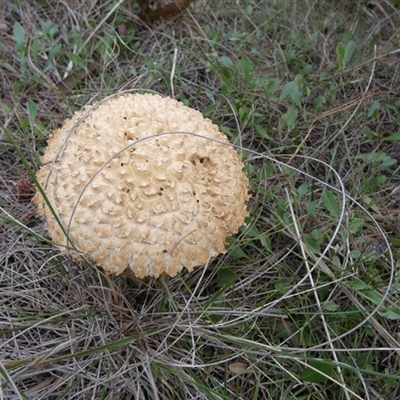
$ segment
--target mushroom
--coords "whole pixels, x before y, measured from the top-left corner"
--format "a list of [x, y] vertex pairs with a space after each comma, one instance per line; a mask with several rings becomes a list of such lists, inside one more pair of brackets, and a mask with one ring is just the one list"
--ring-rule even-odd
[[38, 206], [38, 213], [46, 218], [48, 232], [53, 241], [73, 257], [83, 252], [108, 274], [114, 273], [118, 275], [129, 267], [138, 278], [149, 276], [159, 277], [163, 272], [173, 277], [184, 268], [192, 271], [194, 267], [202, 265], [225, 251], [226, 237], [236, 233], [247, 215], [246, 202], [249, 198], [249, 183], [238, 155], [218, 127], [200, 113], [173, 99], [149, 94], [120, 94], [80, 110], [50, 137], [37, 177], [42, 190], [38, 190], [33, 200]]

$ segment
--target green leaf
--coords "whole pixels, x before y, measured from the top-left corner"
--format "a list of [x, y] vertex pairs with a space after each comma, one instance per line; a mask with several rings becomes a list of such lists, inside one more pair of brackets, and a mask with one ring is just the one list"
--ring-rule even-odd
[[206, 117], [208, 117], [214, 113], [216, 109], [217, 105], [214, 103], [210, 105], [203, 110], [203, 115]]
[[375, 304], [380, 304], [382, 300], [382, 297], [374, 290], [364, 290], [363, 293], [367, 299], [368, 299]]
[[270, 76], [263, 76], [258, 79], [259, 84], [264, 86], [267, 95], [271, 95], [275, 93], [275, 92], [278, 88], [280, 83], [280, 80], [274, 77]]
[[340, 214], [340, 206], [336, 198], [332, 192], [327, 189], [324, 189], [322, 194], [323, 202], [327, 210], [328, 210], [332, 217], [338, 217]]
[[34, 122], [37, 116], [37, 107], [35, 103], [31, 100], [29, 100], [27, 104], [29, 119], [32, 122], [30, 123]]
[[292, 131], [296, 126], [296, 125], [298, 114], [297, 108], [293, 107], [291, 107], [286, 114], [287, 116], [287, 126], [289, 131]]
[[298, 193], [300, 197], [302, 197], [307, 194], [307, 193], [309, 189], [308, 185], [304, 183], [302, 184], [301, 184], [297, 190]]
[[370, 163], [380, 162], [382, 164], [378, 167], [380, 171], [383, 171], [397, 163], [396, 159], [392, 158], [385, 153], [380, 153], [373, 152], [369, 153], [363, 154], [357, 156], [358, 159], [360, 159], [369, 164]]
[[1, 64], [1, 68], [2, 67], [7, 70], [13, 73], [18, 75], [18, 72], [13, 66], [6, 62], [5, 62]]
[[324, 305], [324, 309], [326, 309], [328, 311], [333, 312], [338, 310], [338, 304], [333, 301], [327, 301]]
[[87, 68], [87, 64], [86, 63], [81, 57], [76, 54], [68, 52], [67, 55], [68, 57], [74, 64], [83, 69], [85, 69]]
[[347, 65], [350, 60], [353, 53], [354, 53], [355, 47], [355, 42], [352, 40], [351, 40], [346, 44], [345, 48], [344, 59], [344, 64]]
[[312, 201], [307, 204], [306, 209], [308, 215], [313, 215], [315, 213], [317, 204], [316, 203], [315, 201]]
[[314, 100], [312, 104], [312, 106], [314, 110], [318, 110], [324, 103], [325, 105], [326, 99], [324, 96], [320, 96]]
[[393, 308], [394, 309], [384, 308], [381, 310], [381, 314], [386, 318], [392, 320], [396, 320], [400, 319], [400, 310]]
[[231, 68], [233, 66], [233, 62], [229, 57], [225, 56], [221, 56], [220, 59], [221, 64], [225, 67], [227, 68]]
[[248, 80], [252, 71], [252, 67], [250, 59], [246, 56], [244, 56], [240, 59], [240, 63], [243, 74], [245, 79]]
[[354, 290], [358, 291], [366, 289], [368, 287], [367, 284], [363, 281], [357, 278], [354, 278], [351, 285]]
[[293, 81], [286, 83], [283, 88], [281, 94], [279, 98], [279, 101], [282, 101], [291, 95], [291, 94], [296, 87], [297, 90], [297, 84]]
[[13, 26], [13, 35], [17, 45], [23, 45], [24, 43], [24, 31], [22, 25], [17, 22], [15, 22]]
[[230, 268], [221, 268], [218, 275], [218, 280], [221, 285], [229, 285], [233, 282], [237, 280], [238, 277], [236, 273]]
[[336, 47], [336, 51], [338, 58], [340, 67], [345, 65], [344, 59], [345, 61], [345, 46], [343, 42], [339, 42]]
[[367, 114], [368, 118], [375, 117], [377, 116], [380, 109], [380, 102], [378, 101], [374, 101], [372, 105], [368, 108]]
[[291, 289], [290, 284], [289, 286], [287, 282], [280, 281], [276, 281], [274, 284], [275, 290], [281, 294], [285, 294]]
[[348, 253], [348, 257], [353, 259], [357, 259], [361, 256], [361, 252], [357, 250], [353, 250]]
[[262, 138], [269, 140], [271, 140], [271, 138], [267, 132], [261, 125], [257, 124], [255, 127], [256, 131], [259, 133]]
[[398, 131], [387, 137], [382, 138], [383, 141], [400, 141], [400, 131]]
[[309, 250], [313, 253], [316, 254], [320, 254], [321, 250], [320, 245], [320, 241], [317, 240], [310, 235], [306, 234], [305, 236], [304, 234], [304, 240], [307, 245]]
[[331, 260], [334, 265], [338, 268], [342, 268], [342, 264], [340, 258], [337, 256], [333, 256]]
[[150, 70], [154, 70], [155, 69], [155, 65], [153, 59], [148, 55], [146, 55], [145, 58], [145, 63], [146, 67]]
[[361, 229], [364, 225], [364, 220], [360, 218], [353, 218], [349, 223], [349, 231], [353, 234], [355, 234], [361, 230]]
[[306, 76], [312, 73], [313, 69], [312, 65], [311, 64], [307, 64], [307, 66], [306, 64], [302, 70], [302, 75], [305, 76]]
[[231, 256], [235, 258], [248, 258], [245, 252], [237, 245], [228, 246], [228, 251]]
[[44, 70], [44, 72], [47, 72], [53, 65], [53, 61], [56, 55], [60, 52], [61, 48], [61, 46], [62, 45], [58, 44], [54, 46], [53, 46], [50, 51], [47, 58], [46, 63]]
[[367, 138], [370, 139], [374, 139], [378, 137], [378, 134], [375, 132], [367, 129], [363, 129], [362, 131], [361, 129], [361, 133]]
[[299, 107], [301, 107], [302, 99], [302, 95], [300, 91], [299, 91], [297, 87], [295, 87], [292, 92], [291, 94], [291, 98], [295, 104]]
[[347, 65], [350, 60], [355, 49], [355, 43], [353, 40], [349, 40], [346, 45], [342, 42], [337, 43], [336, 52], [338, 57], [339, 63], [339, 65], [343, 68]]
[[255, 238], [260, 236], [260, 232], [257, 228], [256, 226], [252, 226], [250, 229], [246, 229], [246, 232], [247, 236], [251, 238]]
[[305, 368], [300, 375], [300, 379], [307, 382], [324, 383], [328, 381], [328, 377], [332, 376], [334, 368], [334, 364], [329, 360], [313, 360], [308, 362], [309, 366]]
[[397, 160], [393, 158], [389, 157], [379, 166], [379, 170], [381, 171], [385, 171], [388, 168], [392, 166], [397, 164]]
[[394, 247], [399, 248], [400, 248], [400, 239], [396, 238], [390, 238], [390, 242]]

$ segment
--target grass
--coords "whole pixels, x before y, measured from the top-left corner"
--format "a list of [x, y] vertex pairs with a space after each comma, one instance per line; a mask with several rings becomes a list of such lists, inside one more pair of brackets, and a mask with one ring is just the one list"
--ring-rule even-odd
[[[177, 19], [148, 26], [140, 20], [136, 1], [1, 1], [0, 40], [1, 105], [0, 164], [0, 395], [6, 399], [393, 399], [400, 398], [399, 333], [400, 311], [399, 253], [400, 69], [400, 4], [398, 0], [338, 2], [322, 1], [195, 1]], [[252, 189], [247, 225], [227, 243], [228, 252], [204, 268], [172, 278], [136, 280], [129, 276], [107, 277], [90, 263], [72, 263], [48, 240], [43, 223], [30, 201], [41, 156], [50, 133], [82, 106], [121, 90], [147, 89], [171, 96], [198, 110], [218, 124], [236, 146], [244, 161]], [[118, 33], [123, 23], [127, 32]]]

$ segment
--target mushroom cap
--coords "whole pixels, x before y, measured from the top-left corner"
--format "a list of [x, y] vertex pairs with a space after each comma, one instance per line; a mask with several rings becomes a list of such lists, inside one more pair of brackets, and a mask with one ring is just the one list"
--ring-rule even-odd
[[[173, 99], [149, 94], [123, 94], [89, 106], [78, 112], [50, 137], [37, 178], [46, 195], [51, 209], [38, 190], [33, 200], [38, 205], [38, 213], [44, 216], [47, 222], [47, 230], [53, 241], [73, 256], [83, 252], [107, 273], [120, 274], [129, 267], [137, 277], [159, 276], [164, 272], [173, 277], [185, 267], [190, 271], [225, 251], [226, 237], [236, 233], [248, 214], [245, 203], [249, 198], [249, 183], [238, 155], [231, 146], [211, 140], [228, 143], [228, 139], [209, 119], [205, 119], [201, 113]], [[166, 135], [150, 136], [166, 132], [173, 132]]]

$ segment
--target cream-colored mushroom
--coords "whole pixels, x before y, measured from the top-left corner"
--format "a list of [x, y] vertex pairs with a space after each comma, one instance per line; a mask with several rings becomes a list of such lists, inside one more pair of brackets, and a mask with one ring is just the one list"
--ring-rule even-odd
[[[208, 139], [214, 139], [226, 143], [227, 139], [210, 120], [204, 118], [201, 113], [188, 107], [177, 101], [157, 95], [122, 94], [88, 107], [76, 114], [50, 137], [37, 177], [52, 208], [50, 208], [38, 190], [34, 198], [39, 213], [46, 218], [48, 232], [54, 242], [73, 254], [75, 248], [88, 256], [107, 273], [120, 274], [129, 267], [137, 277], [159, 276], [164, 272], [173, 277], [185, 267], [190, 271], [225, 251], [226, 237], [236, 233], [248, 214], [245, 203], [249, 198], [249, 184], [239, 157], [233, 147]], [[180, 132], [152, 137], [163, 132]]]

